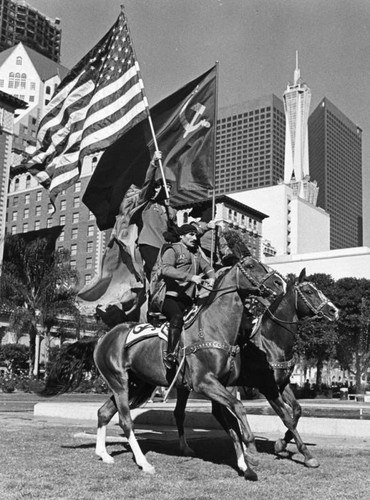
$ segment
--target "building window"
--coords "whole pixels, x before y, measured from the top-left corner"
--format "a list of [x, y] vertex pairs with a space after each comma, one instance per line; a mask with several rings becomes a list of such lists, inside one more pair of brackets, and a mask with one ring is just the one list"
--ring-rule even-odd
[[60, 205], [60, 210], [62, 211], [66, 210], [66, 200], [61, 200]]
[[86, 257], [85, 268], [86, 269], [92, 269], [92, 257], [88, 257], [87, 259]]
[[22, 65], [22, 57], [18, 56], [17, 58], [16, 56], [16, 65]]
[[17, 230], [16, 226], [12, 226], [11, 230], [11, 234], [13, 235], [17, 233], [16, 228]]
[[29, 175], [27, 175], [26, 180], [26, 189], [27, 189], [31, 187], [31, 176]]
[[75, 213], [73, 213], [72, 218], [72, 223], [78, 223], [79, 221], [79, 213], [77, 212]]
[[23, 232], [28, 232], [28, 223], [24, 223], [23, 226]]
[[87, 253], [91, 253], [93, 250], [93, 242], [87, 242], [87, 248], [86, 246]]
[[72, 228], [71, 233], [71, 239], [77, 239], [78, 235], [78, 228]]
[[41, 216], [41, 206], [36, 206], [35, 209], [35, 216]]
[[93, 212], [89, 211], [88, 221], [89, 219], [89, 221], [94, 220], [94, 216]]
[[48, 218], [47, 221], [47, 228], [51, 228], [52, 226], [52, 218]]
[[71, 247], [71, 256], [73, 256], [77, 255], [77, 244], [72, 244]]
[[41, 226], [41, 225], [40, 221], [35, 221], [34, 226], [34, 230], [39, 230]]
[[91, 280], [91, 274], [90, 276], [89, 274], [85, 276], [85, 284], [88, 284]]
[[19, 190], [20, 183], [19, 178], [16, 178], [15, 181], [14, 186], [14, 190], [17, 191]]
[[[18, 200], [19, 202], [18, 196], [15, 196], [13, 199], [13, 206], [18, 206]], [[26, 204], [26, 201], [25, 202]]]
[[29, 96], [29, 102], [34, 102], [35, 101], [35, 97], [33, 96]]
[[74, 188], [74, 192], [80, 192], [81, 190], [81, 182], [79, 181], [75, 183]]
[[29, 208], [25, 208], [24, 211], [24, 219], [27, 219], [29, 216]]
[[36, 201], [41, 201], [42, 197], [42, 192], [40, 191], [39, 190], [36, 194]]
[[15, 221], [13, 222], [17, 221], [18, 217], [18, 211], [17, 213], [16, 211], [12, 213], [12, 221]]
[[87, 236], [94, 236], [94, 226], [88, 226], [87, 232]]
[[65, 225], [65, 215], [61, 215], [59, 219], [60, 226], [61, 225]]
[[75, 260], [71, 260], [70, 263], [71, 269], [76, 269], [76, 265], [77, 265]]
[[35, 82], [31, 82], [30, 85], [30, 90], [36, 90], [36, 84]]
[[65, 233], [64, 228], [61, 232], [60, 236], [59, 237], [59, 241], [64, 241], [65, 235]]
[[52, 204], [50, 202], [48, 205], [48, 213], [51, 214], [54, 212], [54, 209]]
[[3, 88], [4, 86], [4, 79], [0, 79], [0, 88]]
[[73, 201], [73, 206], [74, 208], [78, 208], [80, 205], [80, 199], [79, 197], [75, 197]]
[[46, 90], [45, 91], [47, 95], [50, 95], [51, 94], [51, 90], [50, 86], [46, 86]]

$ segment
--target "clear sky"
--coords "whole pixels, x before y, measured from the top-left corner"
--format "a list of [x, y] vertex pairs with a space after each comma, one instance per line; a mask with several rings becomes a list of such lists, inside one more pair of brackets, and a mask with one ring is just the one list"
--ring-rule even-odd
[[27, 0], [30, 4], [49, 17], [61, 19], [62, 35], [61, 63], [70, 68], [106, 33], [116, 20], [123, 2], [150, 106], [212, 66], [219, 60], [219, 106], [233, 104], [272, 93], [281, 98], [288, 81], [292, 81], [295, 64], [295, 51], [299, 50], [299, 65], [303, 79], [312, 90], [311, 112], [322, 98], [326, 97], [363, 130], [364, 214], [364, 244], [370, 246], [370, 33], [370, 0], [127, 0]]

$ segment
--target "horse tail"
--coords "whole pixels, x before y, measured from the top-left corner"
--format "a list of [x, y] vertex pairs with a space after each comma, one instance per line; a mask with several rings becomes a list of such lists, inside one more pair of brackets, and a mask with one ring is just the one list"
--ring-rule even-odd
[[94, 364], [93, 355], [95, 347], [98, 341], [98, 337], [88, 337], [62, 347], [61, 351], [52, 365], [48, 375], [44, 389], [38, 395], [48, 397], [70, 392], [77, 389], [83, 380], [86, 374], [94, 369]]

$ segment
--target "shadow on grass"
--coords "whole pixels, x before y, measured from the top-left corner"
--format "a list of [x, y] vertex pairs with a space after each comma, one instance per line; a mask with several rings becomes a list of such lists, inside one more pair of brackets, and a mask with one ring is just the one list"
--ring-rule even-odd
[[[198, 459], [218, 465], [223, 464], [228, 466], [239, 473], [234, 448], [230, 439], [225, 434], [225, 437], [203, 436], [188, 439], [188, 443], [195, 453], [194, 457]], [[140, 435], [139, 439], [141, 450], [145, 455], [150, 452], [162, 455], [177, 457], [182, 455], [180, 451], [177, 439], [163, 439], [159, 436], [154, 437]], [[256, 438], [256, 444], [260, 460], [266, 455], [274, 456], [276, 460], [288, 460], [297, 464], [304, 466], [303, 456], [299, 453], [294, 444], [290, 445], [290, 449], [276, 455], [274, 449], [275, 442], [266, 438]], [[117, 441], [111, 438], [107, 444], [108, 450], [112, 457], [117, 457], [131, 452], [128, 443], [122, 442], [122, 438], [117, 437]], [[95, 449], [95, 442], [70, 445], [62, 445], [61, 447], [65, 449]], [[316, 446], [315, 444], [309, 443], [305, 443], [309, 446]], [[119, 448], [111, 449], [118, 446]]]

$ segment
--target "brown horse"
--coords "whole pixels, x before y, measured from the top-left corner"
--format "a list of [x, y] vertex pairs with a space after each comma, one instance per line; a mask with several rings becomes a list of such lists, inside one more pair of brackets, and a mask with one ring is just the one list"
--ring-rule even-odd
[[[240, 364], [239, 349], [236, 342], [244, 308], [244, 301], [247, 296], [266, 294], [270, 296], [282, 293], [285, 284], [281, 277], [251, 257], [245, 257], [218, 278], [212, 292], [194, 320], [186, 329], [182, 341], [182, 360], [175, 384], [180, 392], [187, 394], [191, 389], [222, 405], [235, 416], [240, 427], [241, 438], [246, 448], [245, 456], [247, 460], [244, 471], [246, 478], [254, 480], [256, 476], [250, 465], [256, 463], [254, 437], [248, 424], [246, 412], [242, 404], [225, 387], [238, 377]], [[113, 463], [113, 458], [107, 453], [105, 445], [106, 426], [118, 410], [120, 417], [120, 423], [127, 438], [137, 464], [146, 472], [151, 473], [155, 471], [142, 452], [134, 434], [130, 409], [137, 407], [149, 398], [155, 386], [169, 386], [172, 376], [165, 368], [163, 362], [163, 342], [157, 335], [129, 345], [125, 345], [131, 331], [140, 331], [141, 325], [121, 324], [114, 328], [98, 341], [94, 354], [94, 361], [100, 373], [114, 394], [98, 411], [98, 423], [96, 453], [104, 462]]]
[[[288, 429], [283, 440], [279, 439], [275, 444], [275, 452], [279, 453], [286, 449], [287, 444], [293, 437], [299, 450], [303, 454], [306, 467], [318, 467], [319, 463], [313, 456], [304, 443], [297, 429], [298, 421], [301, 415], [301, 408], [289, 384], [294, 367], [294, 347], [298, 325], [298, 320], [309, 317], [313, 318], [320, 317], [333, 321], [338, 319], [338, 310], [330, 300], [311, 282], [306, 282], [304, 269], [297, 280], [288, 285], [286, 293], [277, 298], [264, 314], [257, 327], [252, 334], [249, 320], [244, 327], [241, 344], [241, 369], [240, 376], [235, 385], [258, 388], [265, 396], [276, 413], [282, 420]], [[224, 410], [217, 402], [212, 402], [212, 412], [217, 419], [229, 434], [233, 441], [239, 465], [243, 463], [243, 458], [245, 451], [238, 424], [235, 418]], [[184, 421], [186, 400], [182, 396], [178, 398], [176, 410], [180, 444], [183, 448], [187, 446], [184, 436]], [[293, 410], [292, 416], [288, 406]]]

